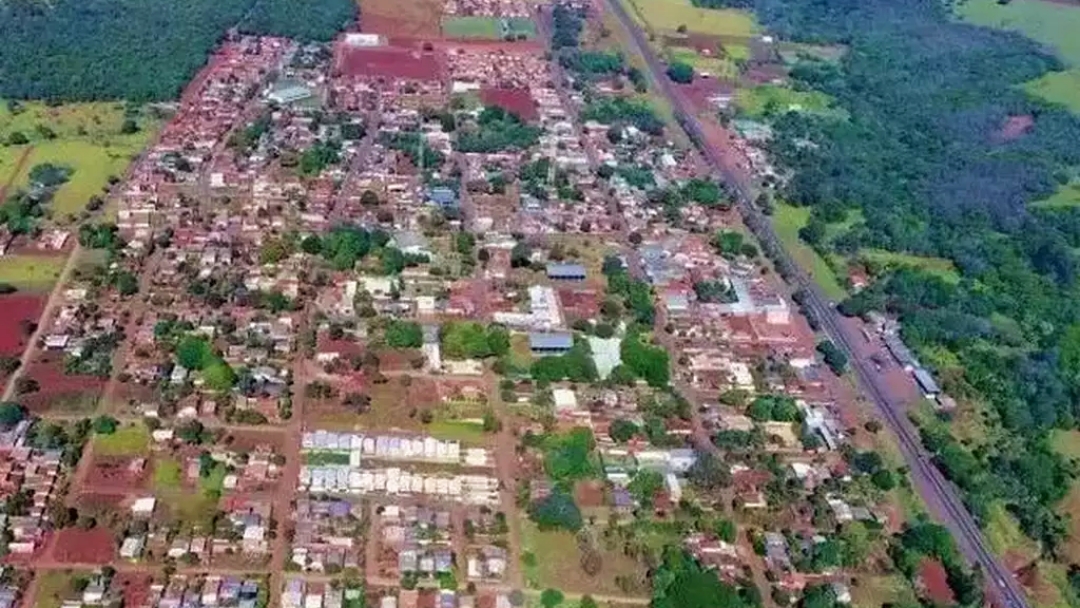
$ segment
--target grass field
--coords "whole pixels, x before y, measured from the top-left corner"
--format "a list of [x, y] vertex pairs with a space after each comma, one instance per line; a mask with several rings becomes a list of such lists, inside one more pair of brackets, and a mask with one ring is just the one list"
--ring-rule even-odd
[[1039, 42], [1054, 47], [1062, 58], [1069, 64], [1080, 66], [1080, 36], [1076, 36], [1080, 29], [1080, 7], [1039, 0], [1017, 0], [1003, 5], [996, 0], [966, 0], [957, 4], [957, 11], [966, 20], [973, 23], [1003, 29], [1018, 31]]
[[1054, 48], [1062, 59], [1074, 69], [1068, 71], [1048, 74], [1027, 84], [1024, 89], [1050, 101], [1062, 104], [1080, 113], [1080, 35], [1080, 6], [1041, 0], [1019, 0], [1003, 4], [995, 0], [966, 0], [958, 5], [958, 12], [965, 19], [973, 23], [1001, 29], [1017, 31], [1041, 43]]
[[836, 273], [826, 260], [812, 248], [805, 244], [798, 236], [799, 229], [806, 225], [810, 216], [810, 207], [798, 207], [781, 203], [776, 205], [772, 218], [774, 227], [785, 248], [793, 258], [818, 284], [828, 297], [838, 300], [845, 298], [847, 294]]
[[442, 20], [442, 27], [443, 35], [450, 38], [493, 40], [503, 40], [508, 38], [517, 39], [522, 36], [526, 39], [532, 39], [536, 37], [536, 25], [531, 19], [518, 17], [510, 18], [485, 17], [480, 16], [463, 16], [459, 17], [447, 17]]
[[119, 428], [115, 433], [109, 435], [95, 435], [94, 444], [95, 454], [103, 456], [144, 456], [149, 454], [151, 437], [147, 428], [141, 424], [133, 424]]
[[577, 548], [577, 543], [573, 534], [565, 531], [540, 531], [531, 521], [522, 521], [522, 543], [523, 555], [530, 554], [530, 558], [523, 558], [527, 585], [535, 589], [556, 588], [569, 593], [585, 593], [615, 595], [626, 595], [615, 583], [615, 577], [620, 575], [644, 577], [645, 568], [634, 559], [624, 555], [620, 548], [608, 551], [601, 540], [599, 548], [602, 558], [602, 568], [596, 576], [589, 577], [581, 568]]
[[91, 573], [87, 572], [54, 570], [45, 570], [38, 573], [39, 577], [36, 598], [32, 608], [59, 608], [67, 599], [75, 599], [77, 595], [72, 584], [77, 577], [89, 577]]
[[834, 110], [829, 96], [818, 91], [802, 92], [783, 86], [767, 84], [749, 88], [742, 88], [737, 91], [735, 99], [736, 106], [740, 113], [750, 118], [761, 118], [770, 113], [785, 113], [789, 111], [807, 112], [817, 114], [832, 114], [843, 115], [843, 110]]
[[722, 80], [736, 80], [739, 75], [738, 66], [730, 59], [721, 57], [700, 55], [694, 48], [672, 46], [667, 48], [668, 61], [679, 61], [690, 64], [698, 73]]
[[437, 420], [426, 426], [426, 432], [436, 439], [451, 441], [460, 441], [463, 445], [478, 446], [490, 443], [494, 436], [485, 434], [481, 423], [461, 420]]
[[172, 459], [162, 459], [155, 462], [153, 474], [153, 487], [156, 492], [163, 492], [176, 491], [182, 488], [182, 468], [179, 462]]
[[1026, 560], [1036, 559], [1040, 553], [1039, 545], [1025, 535], [1014, 518], [1007, 511], [1004, 504], [996, 502], [987, 509], [987, 516], [983, 526], [985, 535], [992, 551], [999, 556], [1007, 553], [1017, 558], [1022, 557]]
[[[30, 141], [33, 151], [20, 172], [14, 176], [13, 186], [27, 186], [29, 170], [35, 165], [47, 162], [71, 167], [74, 171], [70, 180], [58, 190], [51, 205], [54, 219], [58, 220], [82, 210], [90, 196], [100, 193], [110, 175], [121, 175], [131, 160], [149, 141], [162, 123], [142, 110], [131, 115], [139, 129], [135, 133], [125, 134], [120, 132], [128, 116], [122, 103], [81, 103], [50, 107], [38, 102], [23, 102], [18, 112], [13, 113], [6, 103], [0, 103], [0, 141], [5, 141], [15, 132], [21, 133]], [[25, 146], [3, 147], [0, 153], [0, 183], [6, 182]]]
[[1061, 455], [1067, 458], [1074, 459], [1080, 459], [1080, 431], [1076, 430], [1054, 430], [1051, 434], [1050, 441], [1053, 448]]
[[925, 257], [908, 254], [876, 249], [860, 251], [859, 256], [872, 263], [881, 264], [888, 268], [899, 266], [907, 266], [917, 268], [940, 277], [950, 282], [956, 282], [960, 281], [960, 276], [954, 264], [949, 260], [941, 258]]
[[704, 9], [693, 6], [690, 0], [625, 0], [635, 20], [646, 25], [656, 34], [675, 32], [682, 26], [689, 32], [728, 38], [750, 38], [760, 30], [751, 12], [733, 9]]
[[858, 576], [858, 584], [851, 587], [852, 599], [852, 604], [856, 606], [877, 606], [898, 605], [912, 606], [918, 604], [911, 584], [899, 574], [888, 576], [884, 575]]
[[1026, 83], [1025, 90], [1050, 102], [1062, 104], [1075, 113], [1080, 113], [1080, 66], [1065, 71], [1049, 73], [1038, 79]]
[[0, 257], [0, 283], [9, 283], [20, 290], [29, 291], [47, 291], [51, 290], [61, 273], [67, 259], [61, 256], [10, 255]]
[[1070, 182], [1060, 187], [1058, 191], [1048, 198], [1043, 200], [1032, 203], [1032, 206], [1039, 208], [1066, 208], [1080, 206], [1080, 178], [1073, 178]]

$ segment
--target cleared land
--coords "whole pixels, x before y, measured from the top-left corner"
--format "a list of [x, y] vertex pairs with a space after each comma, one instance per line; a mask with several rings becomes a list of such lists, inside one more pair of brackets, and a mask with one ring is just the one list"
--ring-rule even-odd
[[363, 0], [361, 23], [364, 31], [391, 37], [407, 38], [436, 39], [441, 36], [441, 24], [442, 4], [441, 0]]
[[0, 257], [0, 283], [8, 283], [23, 291], [40, 292], [50, 290], [58, 279], [66, 262], [64, 256], [28, 255], [11, 255]]
[[536, 37], [536, 24], [529, 18], [505, 18], [474, 16], [463, 16], [461, 17], [447, 17], [442, 20], [442, 31], [444, 36], [448, 38], [494, 40], [517, 39], [521, 38], [532, 39]]
[[1080, 113], [1080, 68], [1073, 68], [1065, 71], [1049, 73], [1042, 77], [1026, 84], [1025, 89], [1030, 93], [1052, 102], [1062, 104], [1075, 113]]
[[686, 26], [686, 31], [728, 38], [748, 39], [758, 32], [759, 28], [750, 12], [733, 9], [704, 9], [693, 6], [690, 0], [624, 0], [628, 5], [634, 18], [655, 33], [664, 33], [675, 32], [682, 26]]

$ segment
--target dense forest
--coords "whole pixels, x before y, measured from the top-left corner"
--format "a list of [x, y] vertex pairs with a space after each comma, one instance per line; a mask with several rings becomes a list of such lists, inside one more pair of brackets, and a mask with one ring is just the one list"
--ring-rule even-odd
[[244, 32], [297, 37], [304, 40], [327, 40], [355, 16], [356, 4], [350, 0], [304, 0], [296, 3], [279, 0], [190, 0], [183, 2], [147, 2], [139, 0], [60, 0], [50, 3], [14, 0], [0, 4], [0, 97], [69, 101], [123, 99], [138, 101], [157, 101], [175, 98], [228, 29], [239, 24]]
[[[752, 7], [770, 30], [797, 41], [845, 45], [846, 53], [839, 63], [805, 60], [792, 69], [796, 87], [823, 90], [848, 112], [848, 120], [791, 112], [774, 118], [775, 137], [769, 148], [776, 163], [792, 172], [780, 195], [793, 203], [813, 207], [813, 222], [837, 224], [855, 210], [862, 212], [842, 234], [819, 245], [848, 256], [868, 247], [949, 259], [961, 274], [957, 282], [919, 271], [894, 272], [841, 306], [849, 315], [884, 309], [902, 316], [904, 336], [943, 379], [951, 393], [987, 404], [1002, 432], [990, 433], [990, 445], [971, 447], [939, 433], [924, 437], [945, 472], [965, 490], [966, 501], [980, 517], [995, 503], [1004, 503], [1026, 532], [1052, 550], [1066, 532], [1062, 521], [1052, 510], [1076, 472], [1046, 445], [1049, 429], [1077, 426], [1080, 412], [1080, 292], [1076, 274], [1076, 252], [1080, 244], [1080, 209], [1037, 209], [1027, 203], [1048, 196], [1067, 181], [1080, 160], [1080, 118], [1025, 94], [1017, 85], [1063, 67], [1054, 56], [1020, 35], [981, 28], [957, 21], [938, 0], [755, 0]], [[721, 3], [740, 7], [741, 0]]]

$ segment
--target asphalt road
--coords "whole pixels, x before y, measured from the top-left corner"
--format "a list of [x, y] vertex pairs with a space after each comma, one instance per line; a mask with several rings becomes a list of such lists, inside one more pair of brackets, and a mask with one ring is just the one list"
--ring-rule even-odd
[[985, 574], [988, 596], [1003, 608], [1025, 608], [1029, 606], [1023, 590], [1008, 569], [989, 551], [987, 543], [974, 519], [961, 500], [957, 490], [938, 470], [921, 444], [918, 433], [904, 412], [905, 403], [893, 400], [880, 381], [871, 362], [857, 357], [850, 338], [839, 323], [839, 315], [814, 282], [800, 270], [783, 248], [770, 223], [753, 203], [753, 185], [728, 170], [717, 152], [705, 144], [704, 130], [692, 110], [688, 111], [684, 98], [667, 79], [664, 66], [652, 51], [644, 34], [634, 23], [618, 0], [602, 0], [617, 17], [620, 25], [647, 63], [653, 84], [667, 98], [687, 133], [695, 142], [710, 165], [738, 195], [737, 202], [744, 217], [753, 219], [753, 228], [759, 240], [768, 242], [795, 275], [790, 282], [808, 294], [805, 304], [818, 319], [824, 331], [832, 341], [846, 351], [857, 380], [884, 420], [898, 437], [902, 454], [908, 466], [912, 482], [930, 509], [952, 532], [963, 554]]

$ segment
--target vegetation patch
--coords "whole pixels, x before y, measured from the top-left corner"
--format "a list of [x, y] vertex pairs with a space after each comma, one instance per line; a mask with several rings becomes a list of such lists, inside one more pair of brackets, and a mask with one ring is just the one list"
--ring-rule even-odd
[[112, 434], [96, 434], [94, 441], [94, 454], [102, 456], [144, 456], [149, 454], [151, 438], [148, 430], [143, 424], [131, 424], [116, 429]]
[[9, 255], [0, 257], [0, 283], [10, 284], [20, 290], [31, 291], [50, 291], [59, 278], [67, 259], [59, 256], [29, 255]]
[[833, 110], [830, 96], [817, 91], [798, 91], [786, 86], [767, 84], [739, 89], [736, 94], [735, 103], [739, 113], [750, 118], [760, 118], [781, 115], [790, 111], [804, 112], [841, 117], [845, 114], [842, 110]]
[[996, 0], [966, 0], [955, 5], [959, 14], [966, 20], [981, 25], [1019, 32], [1041, 43], [1054, 47], [1066, 62], [1080, 66], [1080, 38], [1076, 34], [1080, 29], [1080, 7], [1061, 2], [1054, 2], [1039, 0], [1029, 0], [1001, 3]]
[[[1032, 203], [1031, 206], [1036, 208], [1051, 209], [1066, 209], [1080, 206], [1080, 178], [1073, 178], [1061, 186], [1049, 197]], [[1076, 85], [1080, 88], [1080, 82]]]
[[[1024, 89], [1030, 93], [1051, 102], [1062, 104], [1075, 113], [1080, 113], [1080, 66], [1063, 71], [1049, 73], [1037, 79], [1025, 83]], [[1080, 7], [1074, 10], [1080, 11]]]
[[776, 204], [772, 218], [774, 227], [785, 248], [799, 266], [808, 273], [829, 297], [838, 300], [844, 298], [847, 294], [834, 269], [824, 257], [800, 239], [798, 231], [809, 223], [811, 209], [807, 207], [800, 207], [784, 204]]
[[868, 249], [860, 252], [859, 257], [864, 259], [871, 264], [876, 264], [883, 267], [879, 270], [886, 271], [899, 267], [906, 267], [915, 268], [934, 275], [950, 282], [958, 282], [960, 277], [955, 265], [951, 260], [935, 257], [920, 256], [898, 252], [893, 252], [880, 249]]
[[737, 9], [713, 9], [696, 7], [688, 0], [627, 0], [632, 13], [636, 13], [640, 21], [644, 22], [655, 33], [686, 31], [695, 33], [734, 38], [749, 39], [760, 30], [751, 12]]

